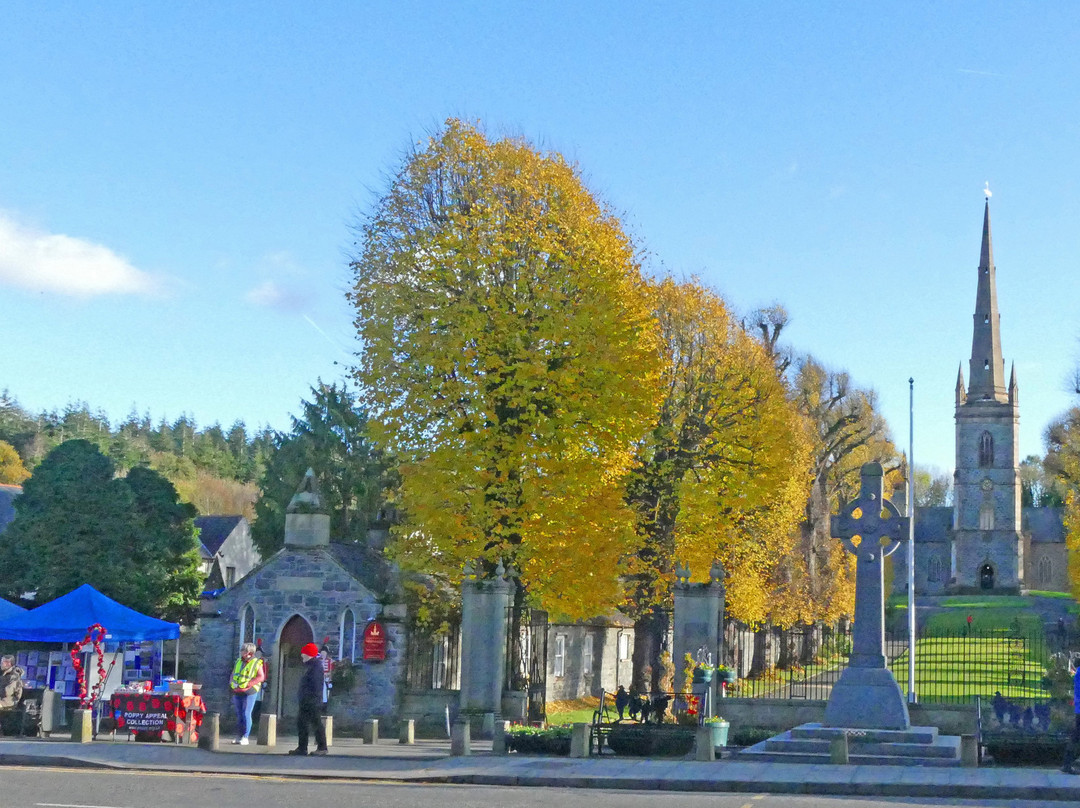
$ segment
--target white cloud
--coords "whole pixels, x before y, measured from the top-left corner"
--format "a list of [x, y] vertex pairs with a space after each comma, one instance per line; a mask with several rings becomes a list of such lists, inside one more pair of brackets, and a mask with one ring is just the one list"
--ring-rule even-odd
[[22, 225], [0, 212], [0, 284], [38, 291], [85, 297], [110, 294], [126, 294], [149, 295], [160, 291], [159, 281], [153, 276], [132, 266], [128, 261], [103, 245], [61, 234], [51, 234]]
[[268, 280], [248, 291], [244, 298], [251, 304], [290, 313], [300, 313], [307, 309], [310, 303], [310, 295], [300, 289], [283, 286], [272, 280]]

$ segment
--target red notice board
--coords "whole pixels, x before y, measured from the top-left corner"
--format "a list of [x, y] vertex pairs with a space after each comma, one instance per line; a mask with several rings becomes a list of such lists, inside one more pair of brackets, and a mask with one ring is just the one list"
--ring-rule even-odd
[[385, 627], [377, 621], [371, 621], [366, 627], [363, 634], [362, 657], [364, 661], [381, 661], [385, 660], [387, 648], [387, 639]]

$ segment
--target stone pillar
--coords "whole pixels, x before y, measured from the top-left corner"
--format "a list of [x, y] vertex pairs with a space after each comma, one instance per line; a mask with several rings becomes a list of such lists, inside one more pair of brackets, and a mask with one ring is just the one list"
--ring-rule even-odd
[[493, 578], [479, 579], [467, 565], [462, 585], [461, 664], [460, 681], [460, 710], [462, 714], [491, 714], [492, 720], [501, 713], [501, 704], [506, 665], [507, 617], [512, 598], [513, 584], [505, 575], [505, 570], [500, 561]]
[[470, 723], [467, 717], [460, 717], [453, 724], [451, 735], [451, 756], [471, 756], [471, 734]]
[[399, 744], [406, 744], [411, 745], [415, 743], [415, 719], [402, 719], [399, 723]]
[[71, 741], [77, 743], [91, 743], [93, 736], [93, 721], [92, 710], [88, 709], [76, 709], [74, 713], [71, 729]]
[[725, 603], [724, 568], [718, 561], [710, 569], [710, 583], [689, 583], [690, 570], [685, 564], [676, 564], [676, 582], [674, 588], [674, 605], [673, 620], [674, 626], [673, 661], [676, 671], [675, 689], [681, 692], [696, 692], [708, 688], [710, 704], [715, 704], [715, 699], [719, 691], [719, 683], [715, 677], [710, 685], [699, 685], [693, 689], [691, 683], [683, 681], [683, 670], [685, 666], [685, 653], [695, 657], [700, 648], [704, 647], [715, 665], [721, 662], [723, 635], [722, 631]]
[[978, 768], [978, 764], [979, 750], [976, 736], [971, 734], [961, 735], [960, 755], [961, 757], [961, 766], [966, 767]]
[[325, 735], [327, 748], [333, 745], [333, 716], [329, 715], [323, 715], [321, 718]]
[[713, 744], [712, 727], [708, 724], [697, 726], [695, 736], [695, 759], [698, 761], [715, 761], [715, 749]]
[[276, 726], [277, 718], [276, 714], [263, 713], [259, 716], [257, 743], [260, 746], [268, 746], [272, 747], [276, 746]]
[[848, 736], [846, 732], [843, 732], [831, 739], [829, 752], [830, 756], [830, 763], [835, 764], [849, 764], [849, 753]]
[[570, 758], [584, 758], [589, 756], [589, 735], [590, 725], [587, 723], [574, 723], [571, 730], [571, 737]]
[[220, 743], [220, 714], [215, 712], [205, 714], [199, 731], [198, 744], [199, 748], [206, 749], [207, 751], [218, 752]]
[[362, 740], [363, 744], [377, 744], [379, 736], [379, 723], [378, 719], [366, 719], [362, 725]]
[[511, 722], [507, 721], [496, 721], [494, 727], [492, 747], [492, 751], [494, 755], [503, 755], [508, 753], [507, 736]]

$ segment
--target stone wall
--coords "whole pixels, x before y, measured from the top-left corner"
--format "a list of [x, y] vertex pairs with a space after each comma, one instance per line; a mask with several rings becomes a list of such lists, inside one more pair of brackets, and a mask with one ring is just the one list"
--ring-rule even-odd
[[448, 709], [452, 723], [458, 712], [461, 693], [457, 690], [407, 690], [402, 693], [400, 713], [402, 719], [414, 719], [417, 734], [423, 737], [446, 737], [446, 717]]

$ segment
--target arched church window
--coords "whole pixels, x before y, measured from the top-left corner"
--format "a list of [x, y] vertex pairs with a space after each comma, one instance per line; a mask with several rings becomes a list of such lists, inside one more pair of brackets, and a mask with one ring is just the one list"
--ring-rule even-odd
[[942, 581], [943, 571], [943, 565], [940, 558], [936, 555], [930, 557], [927, 567], [928, 571], [927, 575], [928, 581], [936, 583]]
[[994, 463], [994, 444], [992, 435], [986, 430], [980, 435], [978, 448], [979, 456], [978, 462], [980, 467], [991, 467]]
[[343, 613], [340, 621], [339, 644], [339, 658], [354, 662], [356, 657], [357, 625], [356, 614], [352, 608], [347, 608]]
[[993, 505], [989, 503], [985, 503], [980, 507], [979, 518], [979, 530], [993, 530], [995, 522], [994, 511]]
[[249, 604], [242, 608], [240, 626], [240, 645], [256, 642], [256, 621], [254, 608]]
[[1038, 576], [1040, 584], [1049, 585], [1052, 580], [1053, 572], [1052, 559], [1048, 556], [1044, 556], [1040, 559], [1039, 566], [1039, 571]]

